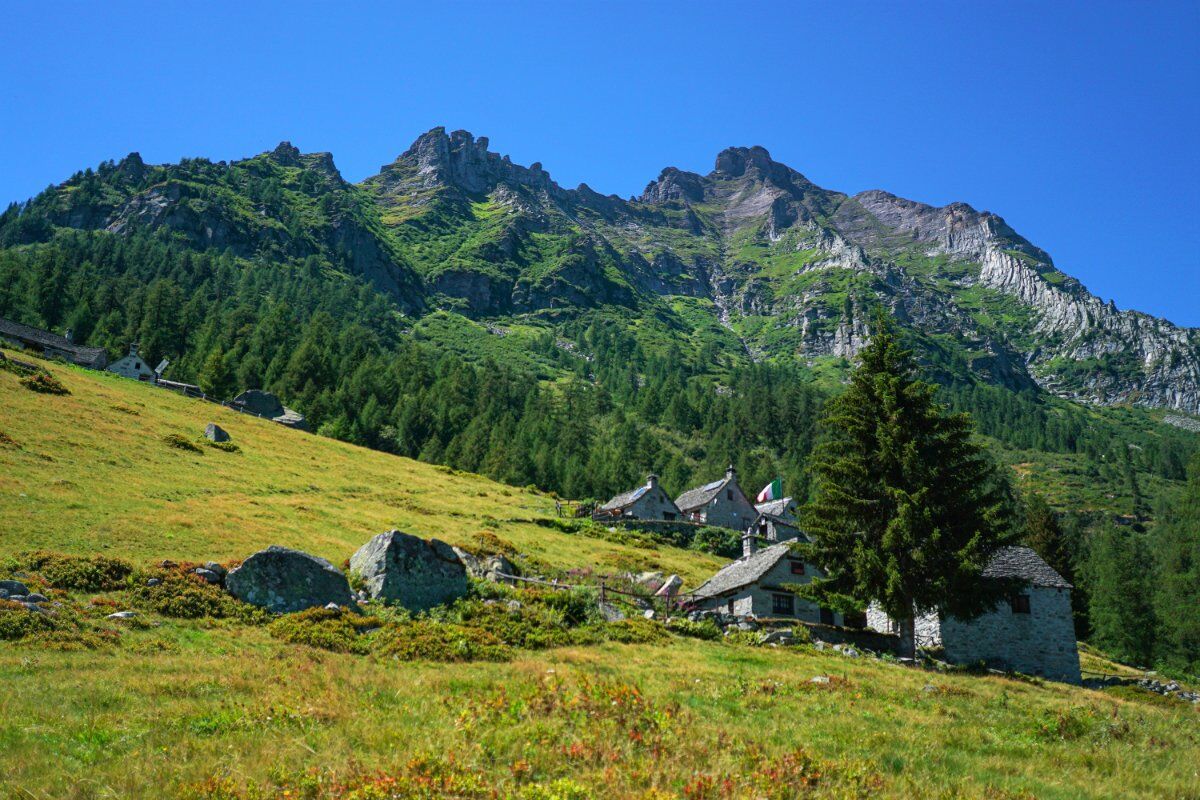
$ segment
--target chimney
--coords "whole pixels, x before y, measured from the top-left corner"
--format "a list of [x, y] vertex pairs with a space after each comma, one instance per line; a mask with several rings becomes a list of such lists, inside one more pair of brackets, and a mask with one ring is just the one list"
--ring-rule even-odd
[[64, 334], [64, 338], [69, 342], [72, 343], [74, 342], [73, 337], [73, 333], [71, 329], [67, 329]]
[[646, 484], [648, 488], [653, 489], [658, 486], [658, 477], [655, 473], [651, 473], [647, 475]]
[[726, 479], [733, 479], [736, 475], [736, 470], [733, 464], [730, 464], [727, 468], [725, 475]]
[[752, 526], [742, 535], [743, 558], [747, 558], [754, 555], [757, 551], [758, 541], [758, 537], [755, 533]]
[[134, 342], [131, 342], [130, 347], [130, 351], [129, 355], [134, 356], [138, 356], [138, 343]]

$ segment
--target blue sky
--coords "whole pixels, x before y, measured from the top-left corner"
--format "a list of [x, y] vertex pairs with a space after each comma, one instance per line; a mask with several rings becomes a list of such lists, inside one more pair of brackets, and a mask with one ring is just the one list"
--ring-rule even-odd
[[706, 2], [388, 3], [23, 3], [1, 0], [5, 7], [0, 52], [0, 201], [23, 199], [76, 170], [136, 150], [155, 163], [193, 156], [235, 160], [289, 139], [305, 151], [329, 150], [348, 179], [361, 180], [404, 150], [418, 134], [436, 125], [470, 130], [521, 164], [539, 160], [558, 182], [626, 195], [637, 193], [666, 165], [705, 172], [725, 146], [760, 144], [822, 186], [852, 192], [876, 187], [937, 205], [958, 199], [998, 213], [1104, 299], [1200, 327], [1200, 55], [1200, 3], [712, 3]]

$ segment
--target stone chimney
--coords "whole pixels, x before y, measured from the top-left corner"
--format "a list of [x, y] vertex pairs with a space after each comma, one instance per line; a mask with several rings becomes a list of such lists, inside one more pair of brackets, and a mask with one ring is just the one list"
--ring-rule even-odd
[[73, 333], [71, 329], [67, 329], [64, 334], [64, 338], [69, 342], [73, 343], [74, 341], [73, 337]]
[[646, 484], [648, 488], [653, 489], [658, 486], [658, 477], [655, 473], [651, 473], [647, 475]]
[[757, 551], [758, 543], [758, 537], [751, 526], [742, 536], [743, 558], [747, 558], [754, 555]]
[[736, 477], [736, 470], [733, 464], [730, 464], [727, 468], [725, 475], [726, 479], [732, 479]]

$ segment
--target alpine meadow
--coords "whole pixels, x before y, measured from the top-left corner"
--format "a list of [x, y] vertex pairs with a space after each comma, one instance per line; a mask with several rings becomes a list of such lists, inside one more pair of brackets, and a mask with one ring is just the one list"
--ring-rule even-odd
[[13, 798], [505, 798], [533, 800], [933, 797], [952, 798], [1200, 798], [1200, 331], [1101, 300], [996, 214], [958, 202], [936, 207], [878, 190], [847, 194], [818, 186], [758, 145], [723, 149], [706, 175], [667, 167], [633, 198], [559, 186], [539, 162], [521, 166], [474, 134], [434, 127], [363, 181], [346, 181], [330, 153], [306, 153], [287, 142], [242, 160], [148, 164], [138, 153], [90, 166], [0, 214], [0, 790]]

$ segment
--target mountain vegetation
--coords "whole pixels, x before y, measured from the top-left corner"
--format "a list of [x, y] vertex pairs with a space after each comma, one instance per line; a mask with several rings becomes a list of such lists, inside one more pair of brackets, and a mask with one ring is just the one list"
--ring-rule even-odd
[[150, 363], [169, 358], [167, 377], [197, 383], [216, 398], [259, 387], [276, 392], [327, 437], [575, 499], [602, 498], [635, 485], [652, 469], [673, 492], [707, 481], [733, 462], [748, 487], [781, 476], [788, 493], [803, 501], [813, 497], [812, 455], [822, 412], [843, 390], [853, 359], [871, 338], [873, 314], [885, 311], [942, 405], [971, 416], [981, 442], [1021, 494], [1030, 539], [1063, 574], [1076, 577], [1078, 629], [1113, 642], [1108, 615], [1124, 590], [1108, 580], [1129, 575], [1109, 563], [1142, 564], [1147, 598], [1133, 617], [1163, 636], [1117, 645], [1128, 657], [1194, 664], [1186, 603], [1190, 546], [1175, 511], [1200, 440], [1195, 431], [1163, 423], [1200, 412], [1200, 333], [1099, 301], [996, 215], [958, 203], [936, 208], [875, 191], [850, 196], [818, 187], [758, 147], [725, 149], [707, 176], [668, 167], [636, 198], [559, 187], [539, 164], [523, 167], [488, 150], [488, 140], [434, 128], [372, 178], [346, 182], [327, 153], [304, 154], [288, 143], [243, 161], [147, 165], [137, 154], [87, 170], [0, 214], [0, 316], [61, 331], [118, 356], [135, 340]]

